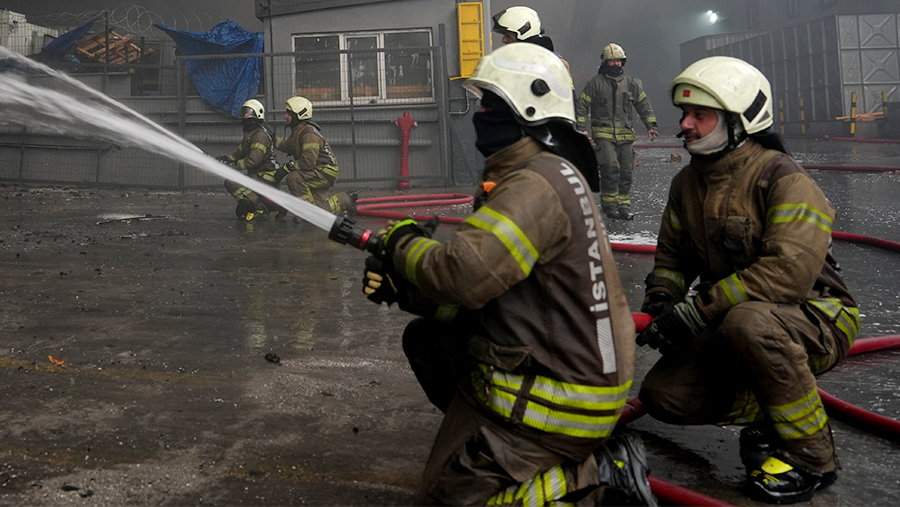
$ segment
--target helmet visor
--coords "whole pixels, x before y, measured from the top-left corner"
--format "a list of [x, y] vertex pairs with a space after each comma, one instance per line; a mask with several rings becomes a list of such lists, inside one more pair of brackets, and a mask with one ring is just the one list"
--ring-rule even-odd
[[240, 113], [240, 117], [243, 118], [257, 118], [256, 113], [253, 109], [253, 108], [246, 106], [245, 106], [241, 108]]

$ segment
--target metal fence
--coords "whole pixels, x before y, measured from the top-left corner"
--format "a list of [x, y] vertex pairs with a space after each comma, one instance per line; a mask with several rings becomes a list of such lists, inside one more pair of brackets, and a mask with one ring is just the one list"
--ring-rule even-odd
[[[104, 62], [52, 62], [52, 66], [95, 91], [99, 91], [187, 140], [213, 156], [232, 153], [243, 135], [239, 119], [216, 111], [201, 97], [187, 71], [189, 62], [256, 58], [261, 62], [262, 78], [256, 98], [267, 107], [267, 120], [278, 136], [289, 135], [283, 119], [285, 99], [298, 94], [309, 97], [314, 105], [314, 118], [337, 156], [340, 172], [339, 185], [396, 186], [397, 181], [406, 178], [422, 185], [453, 185], [448, 140], [447, 77], [442, 45], [416, 46], [386, 49], [314, 50], [300, 52], [203, 56], [180, 56], [171, 43], [143, 41], [142, 47], [152, 50], [137, 63], [117, 65]], [[91, 135], [90, 130], [60, 132], [54, 125], [12, 123], [0, 121], [0, 180], [6, 181], [179, 188], [221, 186], [221, 178], [181, 164], [161, 154], [141, 150], [139, 138], [133, 146], [117, 146]], [[26, 76], [31, 85], [61, 91], [74, 100], [102, 104], [83, 89], [53, 75], [31, 73]], [[396, 122], [406, 113], [417, 122], [409, 138], [408, 175], [400, 177], [402, 133]], [[288, 161], [288, 155], [278, 152], [279, 163]]]

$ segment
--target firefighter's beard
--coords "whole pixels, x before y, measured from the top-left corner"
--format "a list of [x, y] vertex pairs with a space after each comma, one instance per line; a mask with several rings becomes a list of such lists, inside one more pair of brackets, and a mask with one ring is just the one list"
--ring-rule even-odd
[[[689, 153], [696, 155], [709, 155], [724, 150], [728, 144], [728, 129], [725, 114], [722, 110], [716, 110], [718, 121], [716, 127], [707, 135], [697, 140], [686, 143], [686, 147]], [[735, 134], [737, 136], [743, 128], [738, 124]]]

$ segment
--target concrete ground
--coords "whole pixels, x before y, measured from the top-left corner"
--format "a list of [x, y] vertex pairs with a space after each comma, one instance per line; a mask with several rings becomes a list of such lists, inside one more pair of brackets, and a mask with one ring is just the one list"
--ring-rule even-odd
[[[182, 192], [0, 184], [0, 269], [0, 396], [0, 505], [408, 505], [441, 417], [420, 390], [400, 350], [399, 336], [409, 317], [396, 309], [370, 304], [360, 292], [364, 253], [332, 242], [311, 225], [272, 221], [247, 224], [233, 218], [233, 200], [219, 189]], [[758, 505], [743, 495], [743, 473], [737, 454], [737, 428], [667, 426], [645, 416], [630, 424], [645, 440], [654, 476], [737, 505]], [[834, 420], [833, 425], [842, 468], [837, 484], [813, 498], [811, 506], [896, 505], [900, 500], [900, 445]], [[839, 212], [836, 230], [900, 241], [896, 201], [900, 191], [898, 173], [812, 172]], [[899, 254], [838, 241], [834, 249], [863, 312], [862, 337], [900, 333], [900, 300], [894, 279], [900, 265]], [[886, 416], [899, 419], [897, 352], [856, 355], [820, 378], [820, 387], [833, 395]], [[639, 148], [634, 195], [637, 220], [608, 223], [614, 241], [654, 242], [668, 182], [679, 166], [666, 161], [680, 148]], [[800, 142], [794, 153], [804, 162], [896, 166], [900, 147]], [[615, 253], [632, 309], [639, 309], [644, 277], [653, 264], [650, 255]], [[655, 351], [638, 351], [635, 387], [658, 356]], [[441, 214], [465, 216], [467, 205], [432, 210]], [[411, 193], [467, 192], [471, 189], [412, 189]], [[384, 220], [360, 216], [360, 224], [376, 229]], [[386, 190], [362, 189], [362, 198], [387, 194]], [[437, 237], [447, 239], [454, 228], [442, 225]]]

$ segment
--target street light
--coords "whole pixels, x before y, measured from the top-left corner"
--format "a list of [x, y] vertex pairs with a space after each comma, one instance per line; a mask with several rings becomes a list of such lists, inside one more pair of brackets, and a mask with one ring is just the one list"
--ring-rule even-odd
[[708, 9], [707, 13], [709, 24], [715, 24], [719, 19], [719, 15], [715, 11], [709, 10]]

